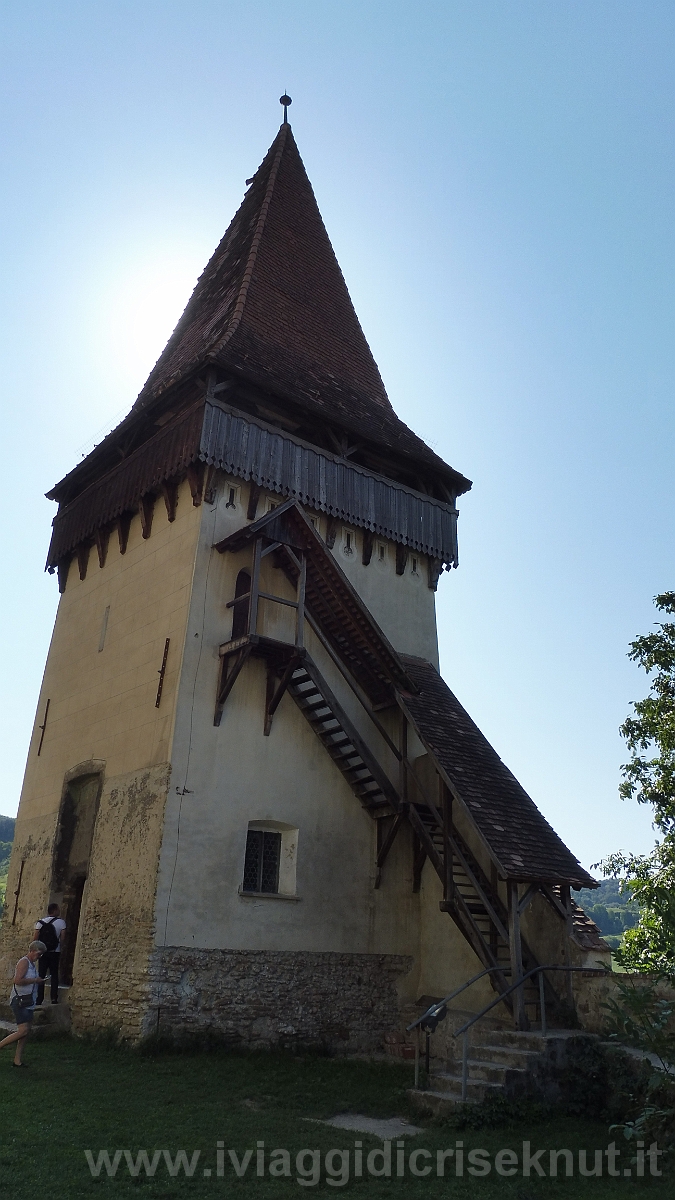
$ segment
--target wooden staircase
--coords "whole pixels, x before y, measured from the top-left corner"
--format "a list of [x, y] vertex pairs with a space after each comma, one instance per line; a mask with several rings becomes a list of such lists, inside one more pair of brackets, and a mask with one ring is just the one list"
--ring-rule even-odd
[[312, 660], [307, 655], [293, 673], [288, 684], [288, 690], [310, 725], [363, 806], [374, 818], [399, 811], [400, 803], [397, 791], [339, 703]]
[[[286, 688], [362, 805], [375, 820], [394, 816], [392, 831], [383, 841], [387, 852], [401, 822], [405, 819], [411, 824], [418, 843], [418, 877], [425, 858], [429, 859], [445, 888], [441, 908], [449, 914], [484, 966], [492, 968], [491, 982], [496, 991], [505, 992], [513, 979], [507, 910], [497, 891], [455, 826], [449, 830], [436, 806], [430, 800], [414, 802], [404, 800], [342, 707], [310, 656], [305, 653], [291, 674]], [[531, 980], [525, 984], [525, 1008], [528, 1021], [540, 1021], [538, 986]], [[522, 940], [523, 971], [528, 971], [539, 964], [531, 950]], [[556, 996], [547, 980], [547, 1002], [555, 1006]], [[512, 1008], [512, 996], [504, 1002]]]
[[[490, 880], [455, 826], [449, 834], [443, 827], [441, 814], [427, 805], [416, 804], [415, 809], [436, 851], [437, 859], [434, 864], [442, 882], [446, 883], [446, 896], [441, 906], [452, 918], [485, 966], [495, 968], [490, 981], [496, 991], [504, 991], [512, 981], [511, 952], [508, 931], [508, 913], [495, 884]], [[525, 1007], [528, 1020], [536, 1023], [541, 1019], [538, 983], [531, 979], [524, 985]], [[523, 972], [527, 972], [540, 964], [522, 936], [521, 939]], [[557, 996], [546, 979], [546, 998], [549, 1006], [555, 1006]], [[445, 863], [447, 853], [452, 867], [447, 869]]]

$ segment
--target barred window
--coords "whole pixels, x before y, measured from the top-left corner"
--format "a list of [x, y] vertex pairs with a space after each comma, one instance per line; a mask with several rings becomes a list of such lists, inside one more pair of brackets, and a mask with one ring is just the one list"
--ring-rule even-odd
[[281, 833], [266, 830], [248, 829], [242, 891], [247, 892], [256, 892], [277, 893], [279, 889], [279, 869], [281, 850]]

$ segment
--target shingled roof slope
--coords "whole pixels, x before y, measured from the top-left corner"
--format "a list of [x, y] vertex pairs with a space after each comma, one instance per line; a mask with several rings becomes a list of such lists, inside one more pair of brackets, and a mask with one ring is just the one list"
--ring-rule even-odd
[[284, 123], [257, 172], [236, 215], [199, 280], [180, 321], [136, 401], [135, 409], [141, 408], [190, 373], [209, 364], [222, 366], [285, 397], [316, 415], [323, 416], [372, 443], [432, 467], [444, 476], [456, 495], [469, 489], [470, 481], [447, 465], [395, 415], [354, 309], [289, 125]]
[[419, 690], [417, 695], [403, 696], [402, 700], [423, 743], [446, 775], [447, 781], [466, 807], [485, 842], [490, 847], [506, 878], [569, 884], [577, 888], [597, 886], [546, 820], [432, 665], [426, 661], [412, 656], [400, 655], [406, 670]]

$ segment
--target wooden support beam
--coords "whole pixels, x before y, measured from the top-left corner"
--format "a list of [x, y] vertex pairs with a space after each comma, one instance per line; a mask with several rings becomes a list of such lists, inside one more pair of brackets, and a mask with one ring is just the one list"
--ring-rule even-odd
[[99, 567], [103, 568], [105, 564], [108, 550], [110, 531], [110, 527], [103, 527], [97, 529], [95, 533], [95, 541], [98, 557]]
[[408, 817], [418, 838], [435, 870], [442, 880], [443, 875], [443, 864], [434, 844], [432, 839], [420, 818], [414, 806], [411, 803], [408, 807]]
[[251, 480], [249, 490], [249, 495], [247, 509], [247, 520], [254, 521], [256, 518], [257, 509], [262, 489], [262, 488]]
[[438, 777], [440, 806], [443, 818], [444, 863], [445, 871], [443, 883], [445, 900], [454, 900], [454, 895], [453, 853], [452, 832], [452, 797], [442, 778]]
[[178, 479], [175, 477], [164, 481], [161, 486], [161, 489], [165, 504], [169, 522], [175, 521], [178, 495]]
[[298, 604], [297, 603], [295, 646], [302, 648], [304, 644], [305, 607], [306, 591], [307, 569], [307, 560], [306, 555], [303, 551], [301, 554], [301, 567], [297, 590]]
[[526, 910], [533, 898], [539, 891], [539, 885], [536, 883], [532, 883], [527, 889], [525, 893], [519, 902], [519, 914], [522, 915]]
[[541, 892], [557, 916], [564, 921], [567, 921], [567, 911], [565, 906], [555, 894], [550, 887], [545, 884], [539, 884]]
[[[490, 880], [491, 892], [497, 902], [499, 899], [498, 874], [497, 869], [494, 863], [490, 861]], [[489, 938], [491, 951], [496, 957], [498, 945], [498, 934], [494, 923], [491, 919], [489, 930]]]
[[[566, 914], [565, 921], [566, 928], [565, 947], [565, 965], [571, 966], [571, 951], [570, 942], [573, 932], [573, 925], [571, 891], [570, 884], [560, 885], [560, 894], [561, 902]], [[574, 994], [572, 980], [572, 972], [568, 971], [565, 976], [566, 980], [566, 990], [567, 1002], [571, 1010], [575, 1010]]]
[[421, 886], [421, 880], [423, 867], [427, 857], [425, 849], [421, 844], [417, 834], [413, 832], [413, 893], [419, 893]]
[[408, 797], [408, 787], [407, 772], [408, 760], [407, 756], [408, 752], [408, 722], [405, 713], [401, 710], [400, 715], [401, 719], [400, 728], [399, 778], [399, 792], [402, 799], [407, 801]]
[[267, 679], [266, 706], [264, 726], [264, 735], [268, 737], [271, 731], [273, 716], [287, 688], [293, 673], [297, 668], [301, 660], [298, 656], [293, 656], [289, 661], [275, 689], [276, 673], [269, 662], [267, 668]]
[[213, 725], [219, 726], [220, 724], [225, 703], [239, 674], [252, 650], [252, 646], [248, 644], [231, 656], [223, 657]]
[[253, 563], [251, 581], [249, 610], [248, 615], [248, 631], [249, 636], [257, 633], [257, 628], [258, 610], [260, 590], [260, 570], [262, 551], [262, 538], [258, 538], [255, 542], [253, 554]]
[[409, 550], [407, 546], [397, 542], [396, 547], [396, 574], [400, 576], [404, 574], [407, 562]]
[[[377, 860], [377, 872], [374, 886], [377, 890], [381, 884], [381, 878], [382, 868], [388, 856], [400, 828], [406, 818], [406, 813], [402, 811], [394, 817], [392, 825], [378, 849]], [[379, 841], [383, 819], [377, 822], [378, 840]]]
[[150, 537], [151, 533], [155, 502], [155, 496], [152, 494], [147, 494], [141, 497], [139, 509], [142, 531], [142, 536], [145, 541]]
[[126, 552], [128, 542], [130, 527], [133, 514], [129, 512], [124, 512], [118, 518], [117, 523], [120, 552], [123, 556]]
[[362, 564], [367, 566], [371, 562], [374, 543], [374, 533], [370, 530], [365, 530], [363, 534], [362, 551]]
[[[523, 976], [522, 947], [520, 924], [518, 886], [517, 882], [509, 880], [507, 885], [508, 895], [509, 927], [509, 941], [512, 983], [516, 983]], [[524, 990], [521, 986], [514, 993], [514, 1012], [517, 1029], [523, 1031], [529, 1027], [525, 1009]]]

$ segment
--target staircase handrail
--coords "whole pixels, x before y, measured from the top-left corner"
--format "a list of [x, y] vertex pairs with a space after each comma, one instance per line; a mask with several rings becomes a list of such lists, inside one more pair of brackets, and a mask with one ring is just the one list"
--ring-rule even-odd
[[471, 985], [488, 974], [495, 971], [503, 973], [504, 967], [489, 967], [480, 972], [464, 983], [447, 996], [431, 1005], [424, 1013], [406, 1028], [406, 1032], [410, 1032], [415, 1028], [422, 1024], [428, 1019], [441, 1020], [446, 1018], [438, 1015], [443, 1008]]
[[[544, 983], [544, 971], [581, 972], [596, 975], [606, 975], [605, 967], [593, 968], [586, 966], [578, 966], [554, 964], [536, 966], [527, 972], [507, 989], [451, 1034], [453, 1039], [462, 1036], [462, 1075], [461, 1100], [465, 1103], [467, 1096], [468, 1070], [468, 1030], [515, 990], [523, 986], [528, 979], [539, 973], [539, 985], [541, 1024], [540, 1035], [545, 1038], [547, 1034]], [[488, 968], [470, 980], [439, 1004], [434, 1005], [419, 1019], [408, 1028], [412, 1029], [423, 1021], [425, 1016], [430, 1015], [482, 976], [494, 968]], [[419, 1082], [419, 1037], [418, 1040], [415, 1068], [415, 1089]], [[428, 1072], [428, 1033], [427, 1035], [427, 1074]], [[445, 1019], [446, 1013], [438, 1017], [439, 1020]]]
[[563, 964], [537, 965], [524, 974], [503, 993], [494, 999], [477, 1014], [473, 1016], [462, 1026], [451, 1034], [454, 1038], [467, 1033], [469, 1029], [511, 993], [524, 985], [529, 978], [540, 972], [541, 1026], [541, 1035], [545, 1037], [547, 1032], [543, 983], [543, 972], [550, 971], [580, 972], [603, 975], [607, 973], [604, 968], [592, 968], [585, 966], [575, 966]]

